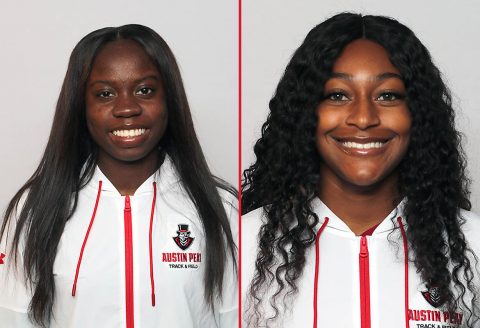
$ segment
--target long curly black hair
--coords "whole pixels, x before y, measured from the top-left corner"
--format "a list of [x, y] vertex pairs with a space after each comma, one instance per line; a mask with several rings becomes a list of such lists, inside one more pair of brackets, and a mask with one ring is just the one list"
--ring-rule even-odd
[[[346, 45], [357, 39], [368, 39], [386, 48], [392, 63], [401, 73], [407, 92], [407, 102], [412, 118], [410, 144], [405, 156], [397, 169], [399, 194], [406, 198], [404, 217], [408, 225], [408, 241], [413, 252], [413, 261], [426, 286], [437, 286], [445, 302], [445, 310], [453, 311], [462, 306], [468, 313], [467, 327], [473, 327], [478, 320], [479, 311], [472, 281], [476, 256], [469, 250], [460, 227], [463, 223], [459, 210], [471, 208], [466, 173], [465, 157], [461, 145], [461, 135], [456, 131], [450, 93], [442, 80], [440, 72], [434, 64], [428, 51], [410, 29], [393, 19], [380, 16], [366, 16], [350, 13], [340, 13], [311, 29], [301, 46], [297, 49], [287, 67], [269, 104], [270, 113], [262, 128], [262, 135], [254, 147], [256, 162], [243, 172], [242, 210], [244, 214], [263, 206], [267, 219], [259, 233], [259, 250], [255, 264], [256, 270], [249, 291], [251, 302], [251, 324], [256, 327], [264, 319], [267, 325], [279, 316], [277, 297], [281, 295], [294, 296], [298, 289], [297, 282], [305, 265], [305, 252], [315, 244], [315, 227], [319, 220], [310, 205], [317, 194], [321, 159], [316, 147], [315, 132], [317, 123], [316, 108], [324, 96], [323, 86], [331, 74], [334, 63]], [[274, 283], [278, 285], [271, 303], [275, 316], [265, 319], [262, 313], [262, 292]], [[467, 290], [472, 294], [473, 299], [467, 296]]]

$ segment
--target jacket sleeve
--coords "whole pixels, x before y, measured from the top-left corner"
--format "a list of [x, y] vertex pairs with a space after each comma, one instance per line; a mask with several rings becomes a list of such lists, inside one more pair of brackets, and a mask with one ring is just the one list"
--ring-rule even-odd
[[12, 243], [16, 225], [16, 215], [13, 215], [7, 224], [5, 231], [0, 242], [0, 327], [26, 328], [35, 327], [28, 318], [28, 308], [32, 294], [29, 287], [27, 289], [23, 271], [23, 239], [21, 238], [18, 249], [17, 260], [15, 264], [15, 255], [12, 251]]
[[223, 297], [219, 311], [219, 328], [233, 328], [238, 327], [238, 276], [237, 272], [238, 264], [238, 225], [239, 221], [238, 216], [238, 199], [230, 195], [224, 198], [224, 204], [229, 221], [232, 234], [236, 246], [235, 253], [237, 255], [235, 259], [231, 258], [230, 251], [227, 255], [226, 269], [223, 286]]

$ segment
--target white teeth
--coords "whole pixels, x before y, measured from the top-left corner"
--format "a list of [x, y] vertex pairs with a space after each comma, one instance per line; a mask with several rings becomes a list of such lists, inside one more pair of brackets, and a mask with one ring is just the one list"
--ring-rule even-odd
[[347, 148], [364, 149], [380, 148], [384, 146], [385, 143], [383, 142], [373, 142], [364, 144], [352, 142], [342, 142], [343, 146]]
[[111, 132], [116, 136], [118, 136], [128, 138], [139, 136], [144, 134], [146, 130], [147, 129], [141, 128], [143, 129], [139, 129], [121, 130], [115, 130]]

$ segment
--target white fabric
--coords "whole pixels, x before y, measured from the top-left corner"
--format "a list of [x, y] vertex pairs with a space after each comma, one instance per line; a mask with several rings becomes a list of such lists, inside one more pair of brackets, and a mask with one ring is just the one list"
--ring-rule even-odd
[[[359, 266], [360, 236], [356, 236], [323, 202], [316, 198], [312, 205], [320, 220], [317, 230], [327, 216], [330, 220], [320, 237], [320, 254], [318, 284], [317, 327], [342, 327], [361, 328]], [[403, 241], [399, 229], [393, 230], [394, 226], [392, 220], [402, 215], [402, 202], [375, 230], [372, 235], [367, 237], [369, 257], [371, 328], [391, 327], [396, 328], [405, 328], [405, 298]], [[286, 313], [271, 327], [312, 327], [313, 323], [314, 276], [315, 268], [315, 247], [311, 247], [306, 254], [306, 262], [303, 272], [297, 283], [299, 291], [293, 303], [287, 305], [287, 312], [283, 309], [281, 297], [278, 302], [280, 313]], [[255, 268], [254, 264], [258, 250], [258, 233], [261, 227], [266, 221], [263, 209], [258, 209], [242, 216], [242, 295], [243, 309], [248, 311], [241, 316], [246, 325], [250, 313], [248, 307], [248, 292]], [[410, 328], [434, 327], [443, 328], [458, 327], [447, 318], [443, 312], [429, 304], [421, 293], [427, 289], [420, 279], [414, 264], [409, 262], [409, 308], [411, 312]], [[462, 215], [467, 221], [462, 229], [471, 248], [480, 256], [480, 218], [471, 212], [462, 211]], [[265, 303], [275, 291], [276, 284], [261, 296]], [[272, 313], [267, 302], [267, 315]], [[462, 320], [465, 324], [467, 314], [465, 313]], [[440, 312], [440, 321], [435, 318]]]
[[[237, 282], [230, 257], [224, 280], [223, 301], [217, 301], [214, 314], [204, 302], [205, 239], [201, 221], [193, 204], [178, 180], [172, 164], [167, 158], [160, 171], [146, 180], [130, 198], [132, 211], [132, 226], [134, 281], [134, 309], [135, 327], [174, 327], [185, 328], [200, 327], [236, 327], [238, 322], [237, 305]], [[94, 176], [85, 188], [80, 191], [77, 208], [73, 216], [67, 223], [60, 241], [54, 267], [55, 288], [52, 328], [126, 327], [124, 212], [125, 199], [97, 167]], [[14, 277], [6, 264], [0, 266], [0, 327], [33, 327], [27, 317], [27, 309], [32, 293], [24, 288], [22, 280]], [[154, 181], [157, 181], [157, 196], [153, 229], [153, 253], [156, 305], [152, 308], [149, 263], [149, 225]], [[95, 220], [86, 245], [77, 284], [76, 296], [72, 298], [71, 291], [80, 250], [93, 212], [100, 179], [103, 184]], [[238, 217], [235, 198], [224, 191], [223, 196], [233, 235], [236, 241]], [[185, 251], [174, 242], [180, 224], [187, 224], [193, 241]], [[171, 268], [168, 259], [163, 253], [178, 253], [187, 254], [188, 262], [183, 264], [184, 268]], [[0, 251], [6, 254], [5, 261], [11, 259], [3, 239]]]

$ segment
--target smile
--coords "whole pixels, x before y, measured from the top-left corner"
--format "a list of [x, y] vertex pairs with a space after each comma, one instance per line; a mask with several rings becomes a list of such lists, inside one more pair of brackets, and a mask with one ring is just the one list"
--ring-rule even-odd
[[348, 142], [342, 142], [342, 145], [347, 148], [356, 149], [366, 149], [364, 150], [373, 149], [383, 148], [386, 143], [387, 142], [378, 142], [360, 143], [352, 142], [346, 141]]
[[120, 130], [116, 130], [112, 131], [112, 134], [116, 136], [121, 137], [130, 138], [140, 136], [144, 134], [147, 130], [148, 129], [140, 128], [142, 129], [138, 129]]

